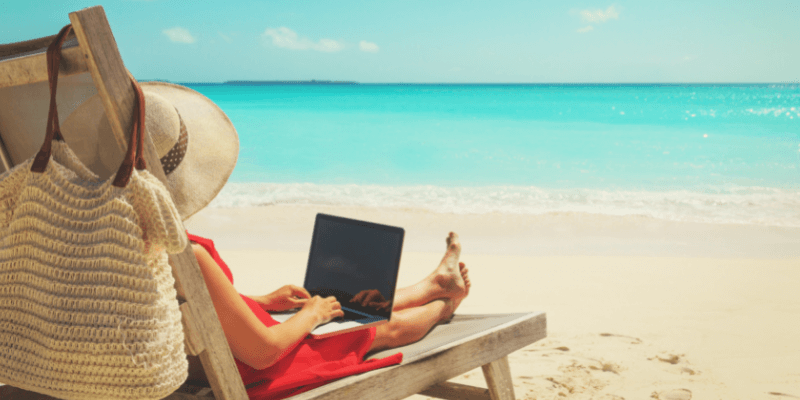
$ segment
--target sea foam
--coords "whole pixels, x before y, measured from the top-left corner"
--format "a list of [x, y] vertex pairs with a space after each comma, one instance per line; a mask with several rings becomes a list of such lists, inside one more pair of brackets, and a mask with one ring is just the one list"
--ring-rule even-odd
[[239, 207], [254, 207], [278, 205], [309, 205], [375, 207], [397, 209], [416, 209], [439, 213], [468, 214], [498, 213], [531, 215], [568, 212], [600, 214], [620, 216], [638, 215], [673, 221], [746, 224], [767, 226], [800, 227], [800, 188], [789, 189], [781, 188], [727, 186], [665, 191], [586, 189], [559, 189], [518, 186], [449, 187], [425, 185], [414, 186], [340, 185], [301, 183], [238, 183], [230, 182], [209, 206], [222, 208]]

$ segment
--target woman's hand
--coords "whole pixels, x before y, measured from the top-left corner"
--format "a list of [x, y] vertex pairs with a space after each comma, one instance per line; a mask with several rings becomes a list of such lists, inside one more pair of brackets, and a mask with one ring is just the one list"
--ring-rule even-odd
[[315, 321], [314, 327], [324, 323], [328, 322], [337, 317], [343, 317], [344, 313], [341, 309], [340, 303], [332, 296], [324, 298], [319, 296], [314, 296], [307, 301], [298, 315], [303, 314], [310, 315]]
[[306, 289], [293, 285], [286, 285], [267, 295], [262, 296], [252, 297], [265, 311], [284, 311], [296, 308], [302, 307], [311, 297]]

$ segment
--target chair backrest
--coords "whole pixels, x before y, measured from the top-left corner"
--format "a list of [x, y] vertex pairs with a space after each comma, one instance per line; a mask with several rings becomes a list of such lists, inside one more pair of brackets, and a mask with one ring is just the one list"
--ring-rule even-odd
[[[44, 51], [55, 36], [4, 45], [0, 45], [0, 133], [3, 133], [3, 148], [0, 152], [0, 167], [4, 170], [33, 156], [38, 150], [43, 140], [49, 100], [49, 92]], [[59, 83], [58, 104], [61, 118], [68, 116], [79, 103], [97, 93], [76, 38], [73, 33], [65, 42]]]
[[[62, 120], [83, 101], [95, 94], [99, 94], [118, 146], [121, 160], [132, 127], [135, 96], [128, 73], [122, 61], [103, 8], [96, 6], [68, 14], [75, 36], [64, 44], [60, 69], [58, 97], [59, 115]], [[0, 164], [5, 171], [34, 155], [43, 142], [49, 99], [45, 51], [54, 37], [47, 37], [23, 42], [0, 46]], [[170, 256], [177, 289], [180, 294], [187, 353], [199, 356], [216, 399], [247, 399], [246, 392], [212, 302], [191, 247], [187, 247], [182, 253]], [[153, 143], [148, 137], [144, 149], [149, 171], [163, 183], [166, 179]], [[75, 145], [69, 136], [64, 138], [71, 146]]]

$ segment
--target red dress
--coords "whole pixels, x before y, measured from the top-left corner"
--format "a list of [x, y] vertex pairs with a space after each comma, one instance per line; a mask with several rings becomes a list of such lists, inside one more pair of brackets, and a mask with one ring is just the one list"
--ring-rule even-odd
[[[280, 399], [312, 389], [340, 378], [400, 363], [402, 359], [402, 352], [382, 359], [363, 360], [375, 337], [376, 328], [372, 327], [323, 339], [305, 338], [291, 351], [270, 367], [262, 370], [255, 369], [236, 359], [236, 363], [250, 399]], [[232, 273], [216, 251], [213, 242], [209, 239], [188, 234], [188, 238], [204, 247], [218, 264], [228, 278], [233, 283]], [[279, 324], [253, 300], [246, 296], [240, 295], [254, 313], [267, 327]]]

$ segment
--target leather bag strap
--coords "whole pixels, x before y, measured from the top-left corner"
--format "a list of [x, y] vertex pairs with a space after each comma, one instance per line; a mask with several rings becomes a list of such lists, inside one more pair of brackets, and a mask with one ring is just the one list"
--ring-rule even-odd
[[[66, 37], [72, 29], [71, 23], [62, 28], [46, 51], [50, 93], [50, 101], [46, 133], [44, 141], [32, 164], [31, 172], [43, 173], [50, 159], [52, 148], [51, 144], [53, 140], [64, 141], [59, 125], [56, 98], [58, 76], [61, 57], [61, 48]], [[119, 187], [125, 187], [130, 179], [134, 167], [138, 170], [146, 170], [146, 163], [143, 155], [145, 126], [145, 101], [141, 87], [131, 75], [131, 81], [135, 91], [136, 99], [134, 106], [134, 116], [133, 129], [129, 140], [128, 147], [125, 157], [116, 174], [113, 185]]]
[[137, 81], [131, 75], [131, 80], [135, 91], [136, 99], [134, 106], [134, 115], [133, 130], [130, 136], [128, 147], [125, 157], [116, 175], [113, 185], [119, 187], [125, 187], [130, 179], [134, 167], [138, 170], [142, 170], [146, 169], [146, 163], [143, 155], [145, 128], [145, 104], [143, 92]]
[[54, 138], [59, 141], [63, 141], [63, 137], [60, 132], [60, 128], [58, 124], [58, 119], [56, 101], [56, 92], [58, 76], [58, 69], [60, 64], [61, 54], [61, 47], [65, 38], [72, 28], [70, 24], [62, 29], [48, 48], [46, 54], [50, 93], [50, 100], [46, 130], [45, 140], [34, 161], [30, 171], [40, 173], [44, 171], [50, 158], [51, 150], [51, 143]]

